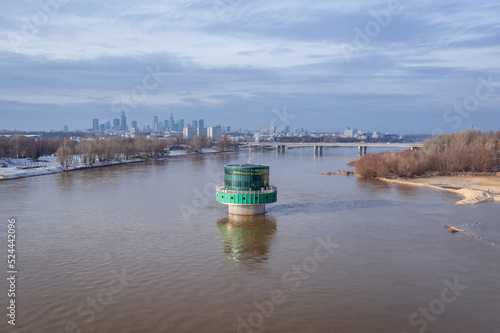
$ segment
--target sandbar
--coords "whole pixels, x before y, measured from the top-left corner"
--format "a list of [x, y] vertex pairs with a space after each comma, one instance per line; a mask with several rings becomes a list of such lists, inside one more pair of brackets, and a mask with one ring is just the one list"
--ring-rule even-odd
[[500, 201], [500, 173], [489, 173], [487, 174], [462, 174], [451, 176], [428, 176], [412, 178], [398, 178], [394, 179], [378, 178], [379, 179], [388, 182], [431, 188], [448, 191], [459, 195], [463, 198], [455, 203], [459, 205], [470, 204], [475, 204], [493, 201]]

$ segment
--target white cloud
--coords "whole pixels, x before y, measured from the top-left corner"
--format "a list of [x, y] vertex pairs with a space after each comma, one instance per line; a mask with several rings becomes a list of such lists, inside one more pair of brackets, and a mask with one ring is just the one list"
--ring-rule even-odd
[[[142, 3], [135, 1], [89, 1], [46, 0], [39, 1], [3, 2], [0, 6], [0, 61], [3, 81], [8, 83], [0, 94], [0, 116], [9, 111], [1, 106], [16, 104], [16, 109], [32, 112], [38, 108], [46, 114], [57, 105], [62, 109], [67, 105], [78, 105], [79, 112], [86, 113], [86, 106], [108, 111], [109, 103], [141, 82], [146, 66], [160, 65], [164, 82], [141, 103], [140, 109], [147, 113], [169, 108], [185, 112], [210, 112], [211, 117], [222, 119], [236, 109], [271, 109], [280, 105], [300, 105], [302, 109], [333, 119], [342, 112], [381, 113], [398, 109], [402, 117], [411, 117], [419, 105], [438, 117], [449, 101], [460, 100], [475, 84], [478, 75], [491, 73], [500, 77], [498, 67], [500, 24], [500, 5], [491, 0], [476, 4], [469, 1], [420, 1], [400, 0], [403, 5], [401, 12], [391, 16], [390, 23], [371, 38], [369, 44], [353, 52], [351, 62], [346, 61], [339, 45], [355, 45], [356, 28], [363, 30], [376, 19], [370, 13], [387, 10], [389, 2], [383, 1], [263, 1], [218, 0], [208, 1], [150, 1]], [[306, 116], [304, 127], [327, 129], [325, 123]], [[41, 4], [55, 1], [68, 2], [52, 12], [42, 9]], [[21, 128], [27, 121], [23, 118], [10, 117], [7, 126]], [[492, 124], [478, 111], [474, 116], [476, 123]], [[409, 122], [403, 121], [393, 126], [410, 130]], [[432, 131], [433, 125], [422, 126], [418, 131]], [[485, 107], [494, 109], [496, 99], [492, 99]], [[248, 120], [244, 122], [260, 129], [260, 125]], [[9, 39], [13, 38], [24, 42], [13, 45]], [[36, 27], [30, 31], [29, 24]], [[48, 19], [43, 21], [44, 12]]]

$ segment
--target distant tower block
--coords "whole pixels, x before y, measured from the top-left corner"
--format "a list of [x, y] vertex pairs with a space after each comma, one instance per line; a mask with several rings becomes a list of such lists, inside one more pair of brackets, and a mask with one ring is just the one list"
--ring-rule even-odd
[[248, 215], [265, 214], [265, 205], [273, 203], [277, 201], [277, 187], [269, 185], [269, 166], [258, 164], [231, 164], [224, 166], [225, 174], [224, 185], [217, 187], [217, 201], [229, 206], [229, 214], [244, 215]]

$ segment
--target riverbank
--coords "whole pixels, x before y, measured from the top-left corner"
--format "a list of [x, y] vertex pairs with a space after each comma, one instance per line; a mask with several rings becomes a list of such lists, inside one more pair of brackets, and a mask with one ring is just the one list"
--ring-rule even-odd
[[[190, 153], [183, 151], [175, 151], [166, 156], [142, 158], [137, 158], [128, 160], [116, 161], [104, 163], [95, 163], [91, 165], [83, 164], [74, 165], [66, 169], [62, 168], [57, 161], [57, 158], [53, 156], [47, 157], [41, 157], [41, 162], [32, 162], [27, 159], [22, 159], [10, 160], [10, 162], [6, 168], [0, 168], [0, 181], [24, 178], [51, 174], [63, 172], [88, 169], [143, 162], [150, 160], [163, 160], [201, 156], [206, 156], [224, 154], [231, 154], [239, 152], [237, 151], [225, 151], [223, 152], [212, 149], [204, 149], [200, 152]], [[3, 164], [9, 162], [7, 161], [0, 160]]]
[[60, 167], [48, 167], [44, 166], [38, 167], [31, 167], [27, 169], [15, 167], [6, 168], [6, 170], [1, 170], [0, 175], [0, 181], [24, 178], [51, 174], [71, 171], [105, 167], [127, 164], [142, 162], [146, 162], [146, 159], [132, 159], [130, 160], [116, 161], [105, 163], [97, 163], [90, 165], [80, 164], [72, 166], [67, 169]]
[[500, 201], [500, 176], [494, 174], [480, 175], [459, 174], [455, 176], [430, 176], [407, 179], [399, 178], [395, 179], [379, 178], [380, 180], [393, 183], [430, 188], [452, 192], [463, 198], [455, 203], [459, 205], [470, 204], [474, 204], [493, 201]]

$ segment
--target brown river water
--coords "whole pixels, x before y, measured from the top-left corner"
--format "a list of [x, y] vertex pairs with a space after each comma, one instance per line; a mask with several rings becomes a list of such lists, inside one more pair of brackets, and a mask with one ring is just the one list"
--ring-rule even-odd
[[[176, 159], [86, 170], [0, 182], [0, 215], [4, 227], [0, 228], [2, 255], [7, 258], [7, 222], [13, 217], [16, 221], [16, 326], [8, 325], [7, 262], [3, 259], [0, 303], [3, 310], [0, 332], [50, 333], [55, 332], [171, 332], [175, 333], [212, 332], [312, 332], [373, 333], [449, 332], [500, 333], [500, 247], [500, 205], [493, 202], [470, 206], [456, 206], [457, 196], [447, 192], [342, 176], [325, 176], [320, 172], [348, 169], [345, 164], [356, 157], [357, 150], [350, 148], [326, 149], [323, 156], [315, 157], [311, 149], [288, 150], [284, 153], [254, 152], [252, 162], [270, 164], [271, 184], [278, 186], [278, 202], [267, 206], [267, 215], [247, 219], [228, 217], [226, 207], [215, 201], [215, 184], [221, 183], [224, 164], [248, 162], [248, 153]], [[443, 225], [453, 225], [483, 239], [448, 232]]]

